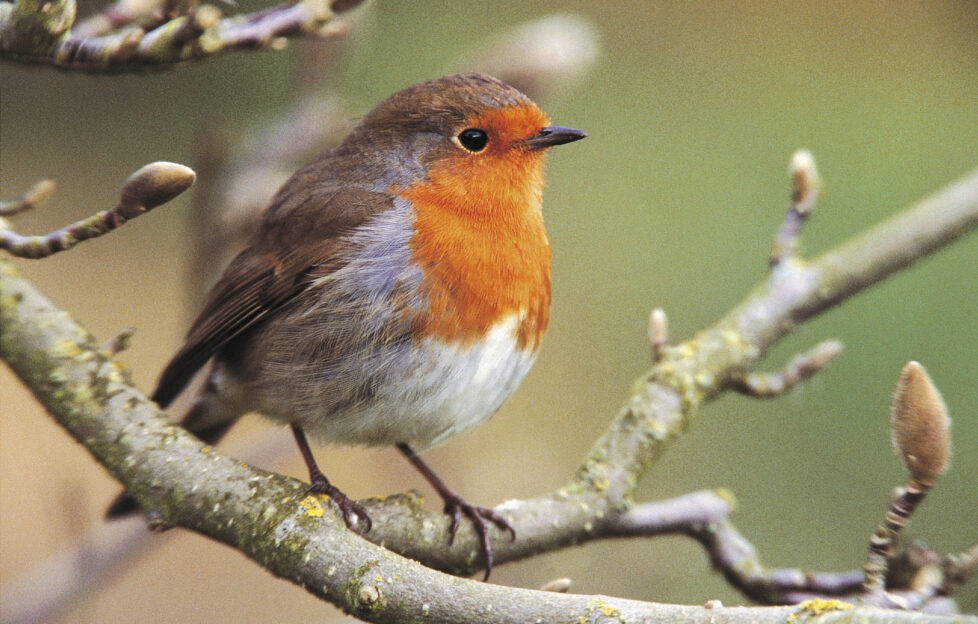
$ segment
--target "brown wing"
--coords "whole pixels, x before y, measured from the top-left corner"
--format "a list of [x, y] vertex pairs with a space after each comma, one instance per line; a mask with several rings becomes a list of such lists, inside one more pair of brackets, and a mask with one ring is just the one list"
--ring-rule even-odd
[[164, 369], [152, 399], [165, 408], [183, 389], [197, 371], [223, 347], [247, 329], [253, 328], [307, 287], [311, 270], [318, 267], [317, 274], [339, 268], [344, 263], [336, 252], [341, 238], [376, 214], [392, 207], [393, 197], [387, 194], [357, 189], [317, 189], [314, 171], [302, 170], [278, 194], [263, 219], [258, 232], [248, 248], [234, 259], [211, 290], [203, 309], [187, 334], [184, 345]]

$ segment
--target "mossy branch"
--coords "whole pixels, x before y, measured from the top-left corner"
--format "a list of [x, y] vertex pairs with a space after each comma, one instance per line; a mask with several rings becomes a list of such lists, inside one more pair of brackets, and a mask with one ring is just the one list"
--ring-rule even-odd
[[[232, 545], [271, 571], [369, 621], [386, 622], [421, 617], [432, 622], [483, 621], [489, 613], [495, 622], [521, 622], [558, 613], [587, 618], [613, 614], [628, 621], [663, 621], [766, 622], [806, 613], [817, 622], [864, 616], [866, 621], [921, 621], [922, 615], [882, 611], [839, 611], [841, 604], [823, 601], [800, 607], [725, 610], [661, 605], [603, 597], [574, 596], [494, 586], [448, 576], [391, 553], [395, 551], [435, 568], [467, 574], [477, 569], [475, 537], [460, 535], [453, 547], [445, 547], [446, 517], [422, 511], [413, 497], [401, 496], [367, 503], [378, 528], [368, 536], [391, 550], [380, 548], [347, 531], [327, 505], [303, 495], [304, 484], [227, 458], [185, 432], [128, 383], [118, 364], [101, 351], [91, 336], [48, 302], [0, 255], [0, 355], [56, 418], [137, 498], [157, 527], [182, 526]], [[496, 509], [515, 526], [519, 539], [497, 541], [497, 561], [510, 561], [602, 536], [654, 534], [654, 522], [636, 530], [637, 506], [630, 501], [637, 481], [700, 404], [735, 386], [776, 340], [792, 327], [978, 227], [978, 173], [974, 173], [944, 191], [808, 264], [794, 256], [774, 267], [768, 279], [714, 327], [675, 347], [664, 347], [661, 360], [636, 385], [632, 394], [568, 487], [538, 499], [511, 502]], [[820, 576], [771, 570], [770, 579], [796, 579], [786, 584], [761, 582], [751, 593], [772, 600], [837, 587], [844, 594], [853, 584], [853, 575]], [[730, 563], [717, 556], [742, 539], [724, 519], [698, 535], [687, 521], [674, 528], [704, 542], [717, 565], [756, 564], [756, 556], [742, 544]], [[954, 621], [928, 615], [928, 621]]]
[[[638, 622], [782, 622], [792, 617], [809, 616], [808, 622], [835, 622], [841, 617], [863, 617], [865, 622], [954, 622], [956, 618], [853, 608], [846, 603], [822, 600], [791, 607], [741, 608], [726, 609], [657, 604], [602, 596], [581, 596], [499, 586], [443, 574], [367, 541], [347, 530], [339, 518], [314, 497], [302, 497], [305, 485], [293, 479], [269, 473], [220, 454], [180, 428], [127, 382], [118, 364], [99, 352], [94, 339], [43, 297], [4, 259], [0, 261], [0, 354], [64, 426], [146, 506], [156, 527], [180, 526], [229, 544], [277, 575], [290, 580], [360, 618], [372, 622], [415, 621], [461, 624], [468, 622], [522, 623], [559, 614], [560, 621], [596, 621], [609, 617]], [[436, 516], [419, 510], [410, 499], [399, 497], [371, 505], [370, 513], [380, 527], [408, 528], [416, 542], [424, 543]], [[529, 500], [507, 516], [519, 517], [518, 532], [532, 520], [531, 510], [552, 527], [550, 510]], [[444, 533], [439, 531], [436, 549], [444, 549]]]
[[806, 321], [968, 233], [978, 227], [978, 169], [934, 195], [809, 262], [793, 255], [773, 266], [767, 278], [715, 325], [678, 346], [666, 348], [653, 368], [638, 381], [607, 432], [596, 442], [574, 482], [577, 488], [604, 491], [611, 501], [627, 505], [642, 475], [661, 452], [687, 427], [688, 420], [701, 405], [729, 389], [737, 389], [771, 346]]

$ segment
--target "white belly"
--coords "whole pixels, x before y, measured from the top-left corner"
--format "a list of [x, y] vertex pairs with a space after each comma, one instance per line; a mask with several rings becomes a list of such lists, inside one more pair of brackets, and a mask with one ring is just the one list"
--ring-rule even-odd
[[535, 352], [517, 348], [516, 333], [521, 318], [515, 314], [493, 327], [482, 342], [465, 348], [447, 345], [437, 339], [427, 338], [386, 377], [386, 382], [378, 386], [369, 400], [329, 413], [306, 410], [277, 413], [270, 409], [265, 411], [270, 417], [299, 424], [310, 434], [324, 441], [368, 445], [386, 445], [404, 442], [413, 445], [419, 452], [443, 443], [449, 438], [479, 424], [490, 417], [515, 390], [535, 360]]

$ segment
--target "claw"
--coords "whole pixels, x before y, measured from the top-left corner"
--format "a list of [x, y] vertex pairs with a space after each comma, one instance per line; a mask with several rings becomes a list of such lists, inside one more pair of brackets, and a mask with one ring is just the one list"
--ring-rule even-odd
[[444, 512], [452, 518], [449, 533], [449, 545], [453, 543], [460, 521], [460, 517], [463, 513], [471, 520], [478, 535], [486, 563], [486, 569], [483, 581], [488, 580], [493, 564], [493, 558], [491, 546], [489, 542], [487, 520], [496, 525], [499, 529], [510, 533], [511, 539], [515, 540], [515, 531], [505, 519], [490, 509], [474, 506], [467, 503], [442, 481], [433, 471], [414, 451], [407, 443], [398, 443], [397, 447], [435, 489], [445, 502]]
[[[330, 498], [339, 508], [343, 516], [346, 527], [358, 534], [362, 534], [371, 530], [372, 526], [372, 520], [361, 505], [347, 497], [344, 493], [334, 486], [321, 474], [312, 476], [312, 482], [305, 494], [322, 494]], [[364, 526], [362, 531], [359, 526], [361, 521]]]
[[[369, 516], [360, 504], [350, 499], [341, 491], [330, 483], [318, 467], [311, 452], [303, 430], [294, 423], [291, 428], [309, 471], [311, 484], [305, 494], [323, 494], [329, 497], [340, 509], [343, 515], [344, 521], [348, 528], [359, 534], [370, 531], [372, 527], [372, 522]], [[358, 520], [363, 522], [365, 530], [361, 531], [358, 526]]]
[[451, 505], [446, 501], [444, 513], [451, 515], [452, 520], [449, 531], [449, 545], [453, 544], [459, 526], [461, 511], [461, 505]]
[[482, 549], [486, 562], [486, 569], [483, 580], [487, 581], [490, 575], [493, 564], [492, 550], [489, 539], [489, 533], [487, 521], [491, 522], [500, 530], [509, 532], [512, 540], [515, 540], [515, 530], [506, 520], [491, 509], [471, 505], [456, 495], [445, 496], [445, 503], [444, 512], [452, 517], [452, 522], [449, 532], [449, 544], [453, 544], [461, 514], [465, 514], [471, 521], [479, 538]]

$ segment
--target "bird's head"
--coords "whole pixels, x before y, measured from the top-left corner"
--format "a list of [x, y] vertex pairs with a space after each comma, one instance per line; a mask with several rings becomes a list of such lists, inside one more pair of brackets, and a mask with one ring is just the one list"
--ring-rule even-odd
[[396, 93], [367, 115], [340, 148], [378, 156], [371, 165], [372, 179], [383, 180], [390, 190], [401, 192], [423, 186], [426, 200], [451, 205], [453, 211], [471, 216], [490, 214], [501, 216], [500, 211], [532, 209], [539, 210], [542, 187], [542, 156], [547, 148], [584, 138], [585, 132], [551, 125], [548, 117], [523, 93], [489, 76], [471, 73], [449, 76], [419, 84]]

